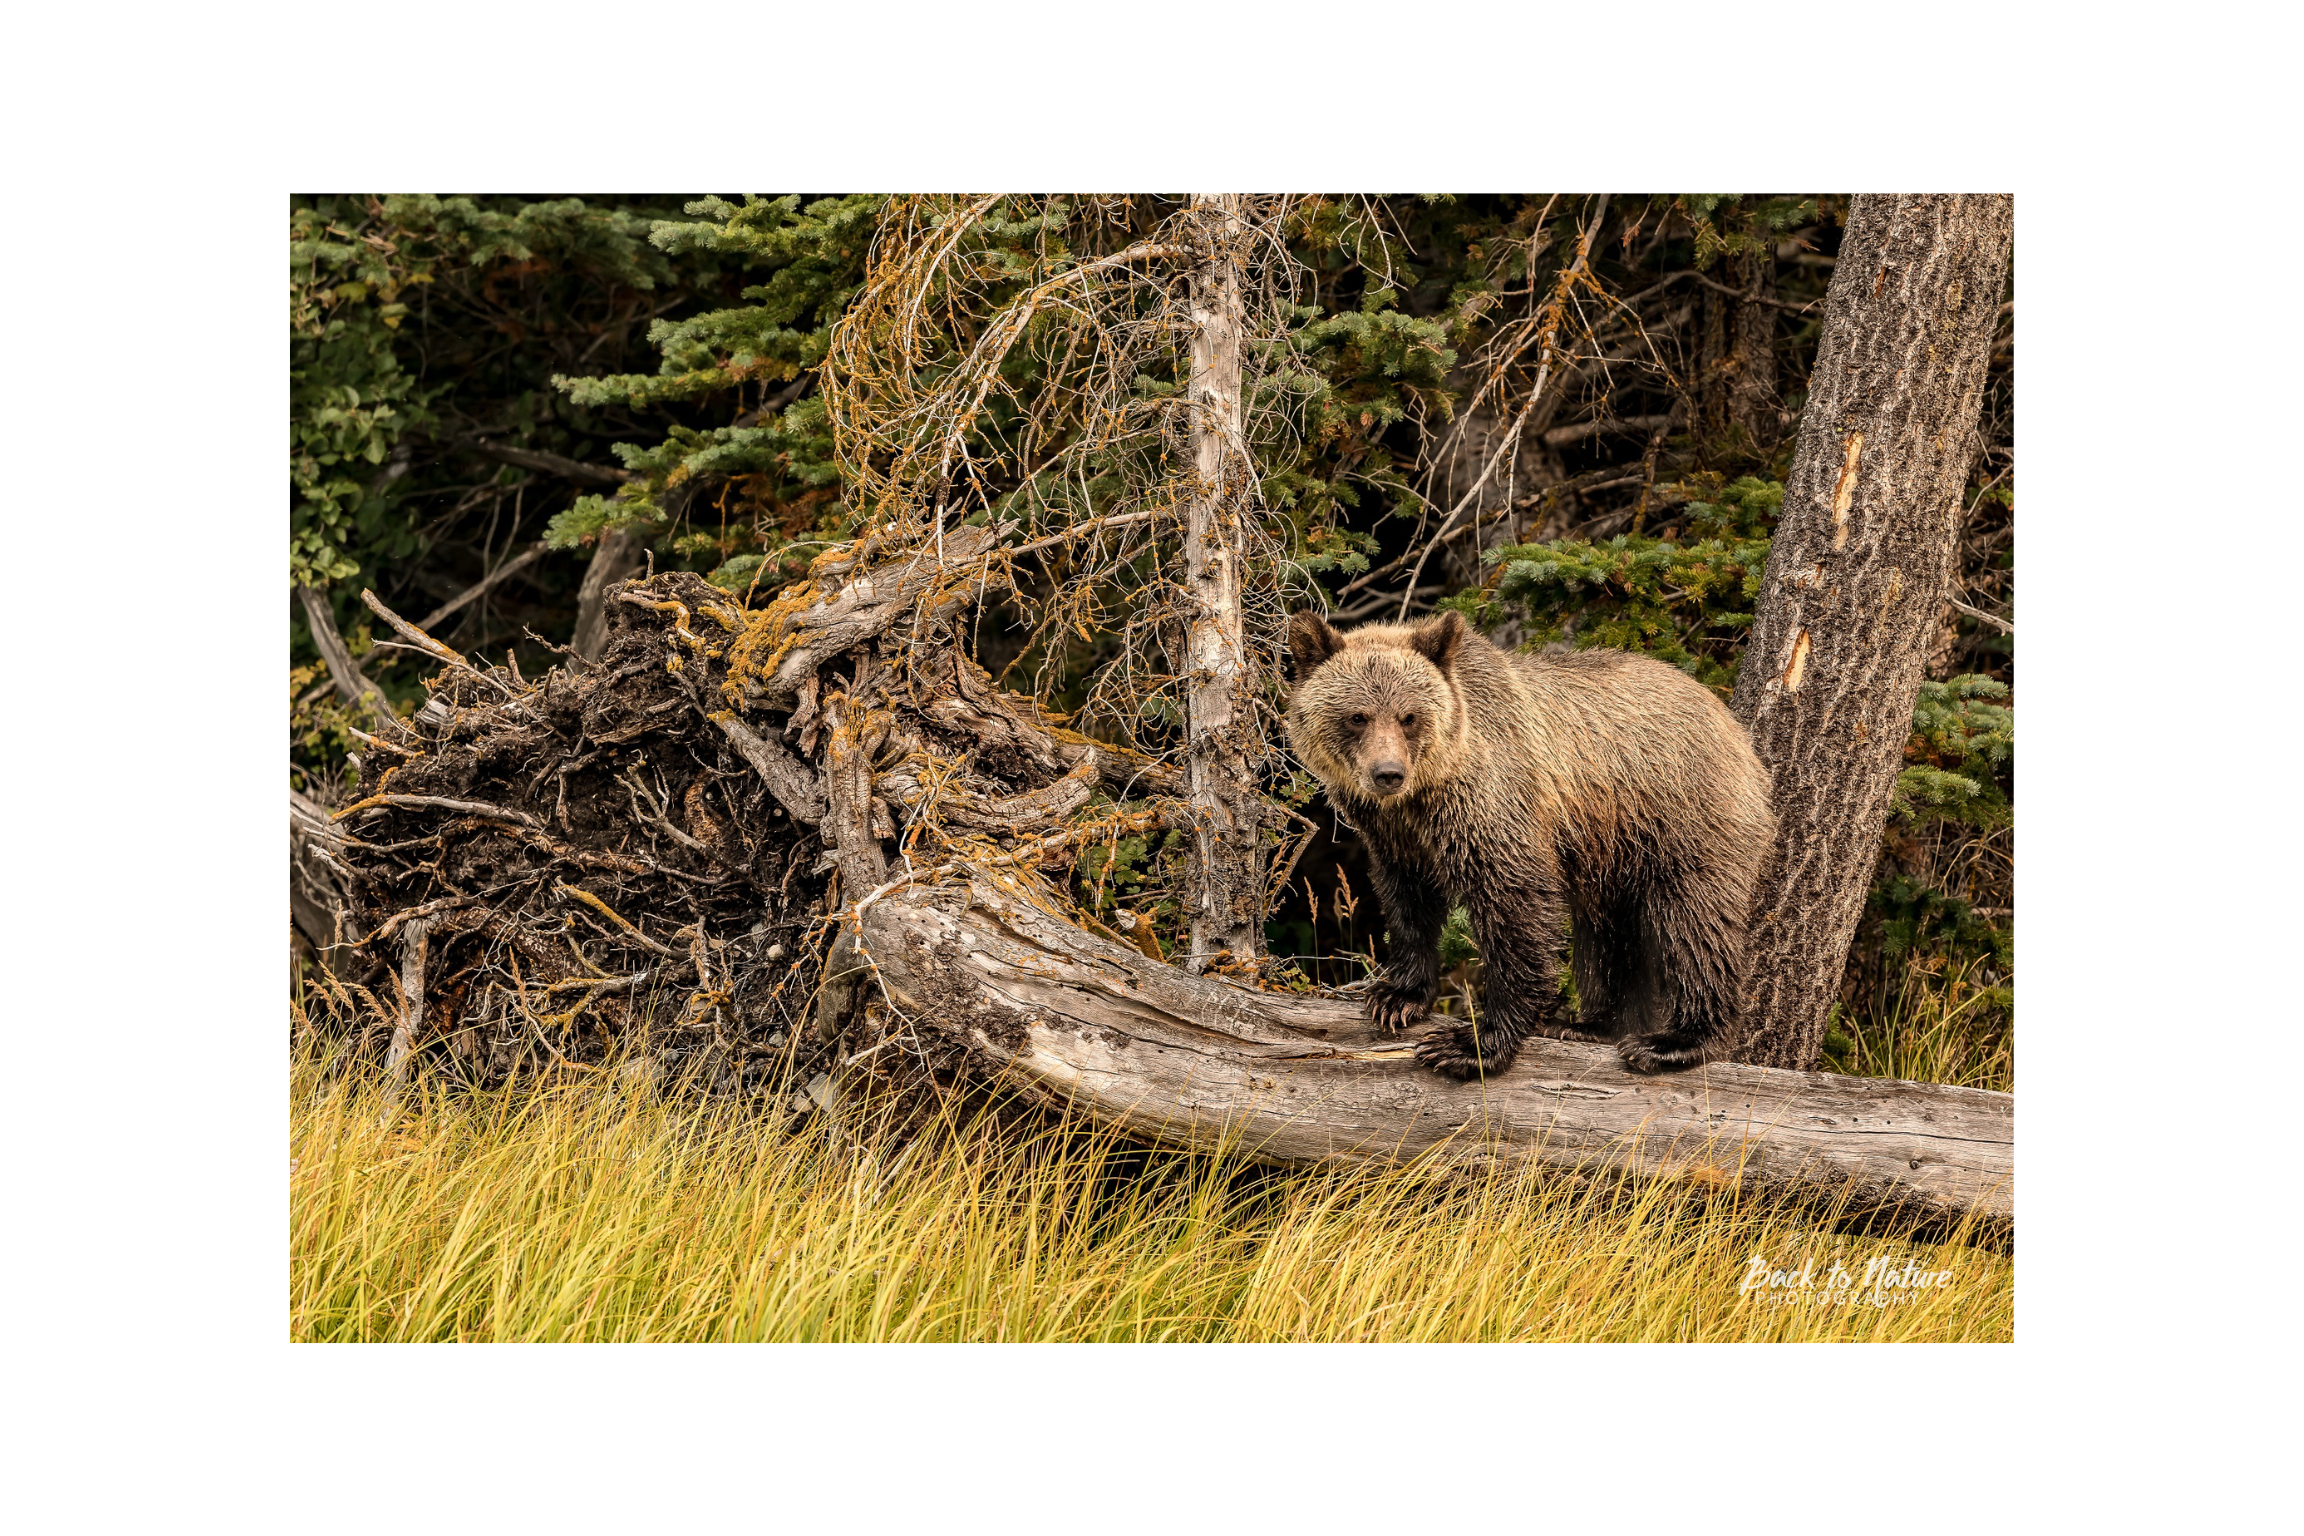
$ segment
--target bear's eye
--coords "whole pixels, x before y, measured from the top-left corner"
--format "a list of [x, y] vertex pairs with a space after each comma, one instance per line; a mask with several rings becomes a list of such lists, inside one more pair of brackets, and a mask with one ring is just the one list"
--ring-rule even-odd
[[1369, 718], [1363, 713], [1355, 713], [1350, 716], [1350, 724], [1356, 728], [1366, 726]]
[[1417, 717], [1413, 712], [1400, 716], [1400, 723], [1404, 729], [1413, 729], [1416, 724]]

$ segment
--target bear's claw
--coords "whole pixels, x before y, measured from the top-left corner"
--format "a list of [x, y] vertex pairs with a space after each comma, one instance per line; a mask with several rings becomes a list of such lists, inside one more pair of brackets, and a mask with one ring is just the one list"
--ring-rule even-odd
[[1428, 997], [1380, 982], [1368, 997], [1367, 1016], [1373, 1025], [1395, 1034], [1428, 1017]]
[[1629, 1038], [1618, 1042], [1618, 1053], [1628, 1069], [1636, 1073], [1647, 1075], [1686, 1070], [1707, 1061], [1710, 1054], [1704, 1043], [1668, 1032]]
[[1418, 1042], [1415, 1059], [1442, 1076], [1463, 1080], [1499, 1074], [1509, 1067], [1516, 1051], [1496, 1049], [1493, 1044], [1483, 1048], [1471, 1025], [1456, 1025], [1435, 1032]]

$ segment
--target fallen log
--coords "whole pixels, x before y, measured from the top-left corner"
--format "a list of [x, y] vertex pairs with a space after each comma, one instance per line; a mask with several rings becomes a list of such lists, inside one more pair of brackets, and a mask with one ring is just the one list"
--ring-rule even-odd
[[1217, 977], [1195, 977], [1052, 916], [1015, 883], [977, 872], [963, 886], [906, 893], [876, 904], [864, 917], [864, 946], [899, 1017], [962, 1040], [1032, 1098], [1163, 1143], [1231, 1147], [1262, 1162], [1298, 1167], [1339, 1162], [1535, 1162], [1561, 1169], [1661, 1174], [1764, 1194], [1797, 1194], [1854, 1218], [1882, 1216], [2004, 1237], [2013, 1231], [2013, 1096], [1959, 1087], [1715, 1063], [1678, 1075], [1637, 1076], [1606, 1046], [1531, 1040], [1511, 1070], [1482, 1084], [1446, 1081], [1412, 1061], [1412, 1041], [1376, 1032], [1355, 999], [1265, 992]]

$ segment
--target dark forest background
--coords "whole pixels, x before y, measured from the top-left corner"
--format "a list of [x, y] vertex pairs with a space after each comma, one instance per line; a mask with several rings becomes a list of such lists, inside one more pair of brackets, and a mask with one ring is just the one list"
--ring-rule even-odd
[[[291, 580], [327, 601], [361, 668], [406, 712], [421, 702], [429, 664], [370, 630], [363, 586], [449, 644], [543, 670], [576, 638], [586, 585], [642, 567], [693, 569], [735, 593], [766, 594], [854, 529], [816, 384], [837, 321], [858, 290], [886, 197], [789, 193], [748, 197], [300, 196], [291, 205]], [[1345, 621], [1456, 606], [1502, 643], [1636, 648], [1680, 666], [1725, 696], [1734, 680], [1793, 445], [1847, 202], [1841, 193], [1301, 197], [1286, 222], [1298, 280], [1264, 365], [1295, 392], [1296, 429], [1262, 486], [1295, 534], [1294, 560]], [[2013, 1017], [2013, 290], [1996, 344], [1953, 601], [1943, 612], [1828, 1056], [1835, 1065], [1879, 1072], [1878, 1041], [1956, 1020], [1968, 1073], [2002, 1087]], [[1268, 932], [1310, 979], [1340, 980], [1381, 929], [1356, 842], [1299, 782], [1270, 785], [1320, 824]], [[295, 788], [334, 801], [357, 781], [357, 720], [333, 693], [298, 602], [290, 601], [290, 772]], [[1054, 647], [997, 605], [979, 616], [977, 656], [993, 673], [1072, 708], [1111, 651], [1093, 631]], [[1089, 903], [1131, 906], [1167, 932], [1181, 849], [1132, 840], [1087, 853], [1076, 873]], [[1597, 219], [1558, 384], [1524, 413], [1527, 323]], [[1111, 231], [1153, 227], [1177, 198], [1085, 198], [1072, 216]], [[1046, 203], [1016, 215], [1019, 253], [1051, 238]], [[1028, 400], [1035, 359], [1019, 351], [1010, 385]]]

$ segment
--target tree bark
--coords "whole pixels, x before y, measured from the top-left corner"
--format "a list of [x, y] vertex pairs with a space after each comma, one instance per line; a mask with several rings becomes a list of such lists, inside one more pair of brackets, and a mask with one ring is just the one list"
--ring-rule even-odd
[[1186, 633], [1188, 797], [1195, 823], [1186, 894], [1189, 916], [1189, 968], [1198, 973], [1227, 951], [1234, 962], [1254, 962], [1264, 954], [1260, 832], [1262, 805], [1254, 778], [1252, 668], [1246, 653], [1241, 591], [1251, 473], [1242, 441], [1242, 306], [1238, 195], [1196, 195], [1207, 256], [1190, 277], [1191, 352], [1188, 391], [1193, 482], [1185, 511], [1186, 584], [1195, 605]]
[[1736, 302], [1732, 323], [1728, 409], [1729, 425], [1742, 433], [1750, 450], [1765, 458], [1778, 442], [1777, 375], [1774, 345], [1777, 312], [1766, 300], [1773, 297], [1773, 253], [1763, 250], [1738, 256], [1731, 268], [1743, 297]]
[[1796, 1070], [1813, 1067], [1865, 898], [1929, 646], [1932, 619], [1947, 595], [1992, 335], [2009, 258], [2013, 199], [1996, 195], [1858, 196], [1827, 299], [1824, 331], [1786, 495], [1732, 705], [1772, 775], [1779, 838], [1754, 895], [1749, 1002], [1737, 1059]]
[[1699, 433], [1709, 441], [1723, 436], [1728, 422], [1730, 350], [1730, 298], [1708, 283], [1703, 290], [1698, 349], [1697, 421]]
[[605, 648], [608, 630], [606, 608], [608, 589], [640, 568], [643, 552], [642, 542], [623, 530], [604, 531], [580, 586], [578, 618], [572, 649], [585, 661], [597, 661]]
[[1432, 1160], [1461, 1165], [1533, 1161], [1559, 1169], [1668, 1175], [1723, 1188], [1802, 1197], [1847, 1218], [1890, 1214], [1941, 1228], [1970, 1217], [1985, 1236], [2013, 1233], [2013, 1097], [1985, 1090], [1718, 1064], [1659, 1078], [1630, 1073], [1609, 1047], [1529, 1040], [1511, 1071], [1482, 1084], [1445, 1081], [1413, 1061], [1413, 1044], [1375, 1031], [1357, 1001], [1259, 991], [1216, 977], [1196, 977], [1061, 921], [1009, 880], [978, 870], [955, 887], [899, 894], [865, 916], [865, 944], [901, 1017], [967, 1044], [1031, 1097], [1155, 1141], [1235, 1150], [1277, 1166]]

